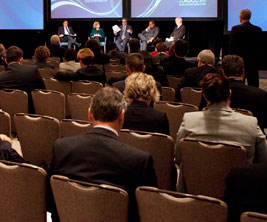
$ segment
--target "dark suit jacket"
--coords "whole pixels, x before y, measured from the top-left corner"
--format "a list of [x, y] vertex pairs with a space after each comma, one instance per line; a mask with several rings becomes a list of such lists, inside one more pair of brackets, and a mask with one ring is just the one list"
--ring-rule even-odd
[[148, 40], [152, 38], [155, 39], [158, 35], [160, 30], [159, 28], [155, 26], [155, 27], [151, 29], [151, 27], [147, 32], [145, 28], [144, 32], [143, 30], [142, 33], [147, 39]]
[[[58, 31], [58, 35], [62, 35], [61, 34], [65, 35], [64, 28], [64, 26], [60, 26], [62, 27], [59, 27]], [[71, 26], [68, 26], [69, 31], [71, 35], [74, 35], [75, 33]], [[60, 37], [61, 41], [65, 42], [69, 40], [68, 39], [64, 37], [67, 37], [65, 36], [61, 38]]]
[[13, 162], [22, 163], [23, 163], [26, 161], [16, 152], [17, 151], [12, 148], [10, 143], [6, 141], [1, 141], [0, 139], [0, 160], [5, 160]]
[[173, 39], [176, 40], [181, 39], [185, 34], [186, 33], [186, 29], [184, 25], [181, 25], [179, 28], [176, 26], [171, 34], [171, 37], [175, 38]]
[[47, 68], [54, 69], [54, 66], [48, 63], [46, 63], [48, 62], [44, 60], [40, 61], [42, 60], [36, 60], [34, 64], [32, 65], [34, 65], [38, 68]]
[[258, 124], [264, 132], [263, 128], [267, 128], [267, 92], [261, 89], [252, 86], [248, 86], [244, 84], [245, 83], [239, 80], [229, 79], [229, 81], [230, 87], [232, 91], [231, 100], [231, 107], [236, 108], [240, 108], [248, 110], [250, 110], [253, 114], [258, 120]]
[[7, 65], [5, 61], [1, 58], [0, 59], [0, 65], [5, 67], [6, 69], [7, 67]]
[[133, 101], [127, 108], [126, 113], [125, 111], [125, 116], [123, 128], [128, 129], [134, 130], [138, 131], [153, 132], [161, 133], [169, 135], [169, 124], [166, 113], [163, 113], [149, 106], [144, 102], [140, 101]]
[[162, 62], [164, 70], [164, 74], [167, 75], [172, 75], [178, 77], [183, 77], [186, 69], [192, 67], [190, 63], [189, 63], [183, 58], [179, 58], [174, 55], [173, 56], [169, 56], [167, 59]]
[[42, 78], [36, 66], [28, 66], [17, 64], [10, 64], [6, 70], [0, 73], [0, 89], [6, 88], [13, 89], [18, 89], [27, 92], [29, 97], [29, 111], [30, 113], [34, 113], [34, 109], [31, 95], [31, 91], [35, 89], [45, 89], [45, 86]]
[[57, 45], [51, 44], [53, 45], [49, 45], [48, 47], [50, 50], [50, 57], [60, 57], [61, 59], [62, 62], [62, 58], [64, 57], [64, 54], [66, 49], [63, 47], [61, 47]]
[[54, 143], [51, 168], [52, 174], [57, 174], [66, 176], [70, 178], [100, 184], [108, 184], [120, 187], [124, 189], [129, 193], [130, 203], [129, 221], [136, 221], [137, 210], [135, 200], [135, 189], [139, 186], [157, 186], [155, 171], [154, 171], [152, 158], [149, 154], [120, 142], [117, 136], [112, 132], [106, 129], [100, 128], [93, 128], [88, 134], [80, 136], [59, 139]]
[[225, 192], [223, 200], [227, 203], [229, 212], [229, 222], [234, 222], [239, 221], [241, 213], [245, 211], [250, 211], [263, 213], [267, 213], [267, 188], [267, 163], [262, 164], [257, 164], [253, 165], [247, 164], [234, 167], [230, 172], [226, 178], [225, 184], [226, 186]]
[[[125, 37], [127, 40], [127, 41], [131, 38], [133, 31], [132, 26], [131, 26], [127, 24], [126, 27]], [[121, 38], [120, 39], [122, 38], [123, 31], [122, 33], [123, 27], [123, 25], [120, 25], [121, 31], [117, 33], [117, 38]], [[131, 31], [131, 33], [128, 33], [127, 30], [130, 29]]]

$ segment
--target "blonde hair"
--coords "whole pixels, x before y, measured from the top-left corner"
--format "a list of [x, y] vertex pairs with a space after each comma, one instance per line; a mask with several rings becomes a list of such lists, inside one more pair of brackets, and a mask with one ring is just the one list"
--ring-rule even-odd
[[156, 81], [154, 80], [153, 76], [143, 73], [134, 73], [132, 74], [126, 78], [126, 84], [125, 88], [124, 93], [126, 99], [130, 104], [133, 100], [137, 100], [140, 98], [147, 100], [159, 101], [160, 95], [156, 85]]
[[94, 53], [88, 48], [84, 48], [79, 50], [77, 55], [77, 59], [82, 61], [83, 64], [87, 65], [91, 64], [94, 58]]
[[96, 20], [93, 24], [93, 28], [96, 28], [97, 25], [101, 26], [99, 25], [101, 24], [97, 21]]

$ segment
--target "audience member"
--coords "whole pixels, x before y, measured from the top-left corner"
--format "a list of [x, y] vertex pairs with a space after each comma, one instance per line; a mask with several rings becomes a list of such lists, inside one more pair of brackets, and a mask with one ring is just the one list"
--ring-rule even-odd
[[59, 69], [62, 71], [70, 71], [75, 72], [79, 69], [81, 68], [80, 64], [76, 62], [77, 54], [76, 50], [72, 48], [68, 48], [65, 52], [64, 57], [64, 62], [60, 63], [59, 65]]
[[[127, 105], [121, 93], [116, 89], [109, 87], [105, 87], [97, 92], [93, 98], [89, 110], [89, 121], [92, 122], [94, 127], [88, 134], [79, 136], [65, 138], [56, 140], [53, 147], [51, 170], [52, 174], [57, 174], [67, 176], [71, 178], [93, 183], [102, 184], [107, 184], [120, 187], [126, 190], [129, 195], [129, 222], [133, 222], [138, 221], [138, 212], [135, 197], [135, 191], [138, 186], [157, 186], [155, 171], [154, 172], [153, 163], [151, 155], [138, 149], [129, 146], [119, 141], [118, 135], [123, 124], [125, 110]], [[56, 213], [54, 208], [53, 214]]]
[[[131, 38], [129, 41], [130, 54], [133, 53], [139, 53], [140, 51], [140, 41], [136, 38]], [[121, 58], [120, 61], [121, 64], [126, 64], [126, 60], [128, 56], [127, 54], [126, 56]]]
[[50, 54], [50, 50], [45, 46], [40, 46], [35, 49], [34, 57], [35, 59], [34, 65], [38, 68], [47, 68], [54, 69], [53, 65], [49, 64], [48, 62], [47, 64], [47, 58], [49, 58]]
[[29, 111], [30, 113], [34, 113], [34, 108], [31, 95], [31, 91], [35, 89], [45, 89], [45, 86], [41, 76], [36, 66], [26, 66], [22, 65], [23, 59], [23, 52], [20, 48], [15, 46], [12, 46], [7, 49], [6, 54], [6, 61], [8, 65], [8, 66], [5, 71], [0, 72], [0, 89], [7, 88], [16, 89], [21, 90], [27, 92], [27, 93], [29, 97]]
[[204, 76], [208, 73], [215, 73], [217, 72], [214, 66], [215, 64], [215, 56], [211, 50], [202, 50], [198, 55], [197, 60], [198, 58], [198, 67], [197, 67], [186, 69], [183, 77], [180, 84], [178, 86], [176, 90], [176, 99], [180, 101], [180, 89], [184, 87], [200, 87], [200, 82]]
[[234, 55], [229, 55], [224, 57], [222, 64], [222, 72], [224, 76], [228, 79], [230, 87], [232, 92], [231, 99], [231, 107], [238, 108], [247, 109], [245, 110], [250, 110], [253, 114], [258, 120], [258, 124], [264, 133], [264, 128], [267, 128], [267, 92], [261, 89], [251, 86], [245, 85], [244, 80], [244, 65], [243, 60], [241, 57]]
[[5, 66], [3, 67], [7, 68], [7, 65], [5, 61], [5, 56], [6, 52], [5, 48], [3, 44], [0, 44], [0, 66]]
[[[162, 38], [157, 38], [153, 41], [153, 45], [156, 49], [156, 45], [161, 42], [163, 42]], [[153, 56], [158, 54], [158, 51], [156, 50], [152, 52], [151, 53], [152, 57]]]
[[113, 32], [115, 36], [115, 42], [119, 51], [124, 52], [125, 52], [125, 47], [126, 49], [127, 44], [131, 37], [133, 32], [133, 30], [131, 26], [127, 24], [127, 20], [128, 19], [124, 18], [122, 20], [122, 25], [120, 26], [120, 30], [119, 32], [113, 31]]
[[59, 46], [60, 42], [60, 40], [58, 36], [59, 35], [52, 35], [50, 41], [51, 44], [47, 47], [50, 49], [50, 57], [58, 57], [62, 60], [64, 56], [65, 48]]
[[188, 137], [207, 141], [227, 143], [228, 142], [238, 144], [244, 146], [246, 149], [247, 163], [258, 163], [267, 161], [267, 144], [265, 136], [257, 124], [257, 120], [255, 117], [244, 115], [234, 111], [229, 107], [230, 103], [231, 92], [228, 81], [221, 74], [208, 74], [203, 77], [202, 84], [203, 95], [208, 105], [207, 110], [198, 112], [185, 113], [179, 130], [177, 134], [176, 149], [176, 160], [179, 165], [181, 161], [178, 144], [180, 139]]
[[169, 48], [169, 56], [174, 56], [175, 54], [175, 42], [173, 42]]
[[159, 101], [160, 95], [157, 89], [156, 83], [153, 77], [149, 75], [142, 73], [134, 73], [127, 77], [126, 82], [124, 94], [126, 99], [129, 103], [128, 107], [125, 114], [125, 119], [124, 123], [123, 128], [140, 131], [152, 132], [156, 132], [165, 134], [169, 134], [169, 125], [168, 120], [166, 114], [158, 111], [150, 107], [151, 102]]
[[156, 53], [157, 51], [156, 55], [155, 52], [153, 56], [154, 61], [158, 64], [162, 64], [163, 62], [163, 61], [167, 60], [169, 56], [169, 52], [167, 51], [167, 47], [165, 43], [164, 42], [160, 42], [156, 44]]
[[119, 52], [115, 43], [114, 42], [110, 42], [107, 47], [108, 49], [108, 53], [109, 51], [108, 55], [110, 56], [110, 59], [121, 59], [121, 58], [126, 56], [127, 55], [123, 52]]
[[94, 39], [91, 39], [87, 41], [85, 47], [91, 49], [94, 54], [94, 58], [93, 63], [96, 64], [103, 64], [101, 65], [109, 63], [110, 59], [109, 55], [105, 54], [104, 55], [101, 51], [101, 49], [100, 45], [98, 41]]

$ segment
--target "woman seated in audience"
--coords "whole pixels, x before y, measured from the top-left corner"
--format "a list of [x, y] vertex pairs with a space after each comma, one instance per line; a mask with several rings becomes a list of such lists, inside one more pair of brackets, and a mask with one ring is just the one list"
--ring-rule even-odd
[[64, 62], [60, 63], [59, 65], [59, 69], [62, 71], [70, 71], [75, 72], [82, 67], [80, 65], [79, 63], [75, 61], [77, 57], [77, 53], [75, 49], [71, 48], [67, 48], [64, 54]]
[[101, 49], [100, 45], [98, 41], [94, 39], [91, 39], [86, 42], [85, 47], [91, 49], [94, 54], [94, 58], [93, 63], [96, 64], [101, 64], [103, 65], [109, 63], [110, 60], [110, 56], [101, 52]]
[[161, 43], [157, 43], [156, 48], [157, 52], [158, 52], [157, 54], [153, 56], [153, 58], [156, 63], [156, 64], [160, 64], [169, 57], [169, 52], [167, 51], [167, 47], [165, 43], [166, 42], [159, 42]]
[[254, 117], [241, 114], [234, 111], [229, 107], [230, 103], [231, 93], [228, 82], [221, 74], [206, 74], [203, 79], [201, 85], [202, 85], [203, 95], [208, 105], [207, 111], [185, 113], [179, 130], [177, 134], [176, 149], [176, 160], [179, 165], [181, 161], [178, 143], [180, 139], [188, 137], [196, 139], [221, 143], [229, 142], [244, 146], [246, 149], [247, 163], [252, 163], [267, 162], [267, 147], [266, 138], [257, 124], [257, 119]]
[[93, 29], [92, 29], [90, 34], [90, 38], [93, 39], [97, 40], [99, 42], [104, 42], [105, 40], [105, 35], [103, 29], [104, 28], [100, 28], [100, 24], [99, 21], [95, 21], [93, 24]]
[[[153, 41], [153, 45], [156, 49], [156, 45], [161, 42], [163, 42], [162, 38], [157, 38]], [[157, 48], [155, 51], [151, 52], [152, 57], [153, 56], [158, 54]]]
[[50, 56], [50, 50], [45, 46], [40, 46], [35, 49], [34, 57], [36, 60], [34, 64], [36, 66], [39, 68], [47, 68], [54, 69], [53, 65], [49, 64], [47, 61], [47, 60]]
[[159, 100], [160, 95], [157, 89], [155, 80], [152, 76], [147, 74], [141, 73], [134, 73], [127, 77], [125, 89], [124, 93], [127, 100], [129, 104], [126, 111], [125, 116], [123, 128], [128, 129], [139, 131], [152, 132], [156, 132], [170, 135], [169, 134], [169, 123], [166, 114], [156, 110], [150, 107], [151, 102]]

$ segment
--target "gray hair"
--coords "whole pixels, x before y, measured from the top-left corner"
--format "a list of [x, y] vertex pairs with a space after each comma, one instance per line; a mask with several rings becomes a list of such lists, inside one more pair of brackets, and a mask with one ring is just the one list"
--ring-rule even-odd
[[0, 44], [0, 57], [4, 57], [6, 53], [6, 50], [3, 44]]
[[59, 45], [60, 41], [59, 36], [57, 35], [52, 35], [50, 41], [52, 45]]
[[244, 64], [243, 60], [240, 56], [234, 55], [228, 55], [224, 57], [222, 63], [222, 68], [224, 72], [227, 77], [234, 76], [239, 76], [239, 77], [243, 74], [244, 70]]
[[204, 50], [203, 50], [198, 54], [197, 59], [203, 63], [203, 64], [208, 65], [215, 65], [215, 57], [214, 53], [210, 50], [206, 50], [208, 49]]

